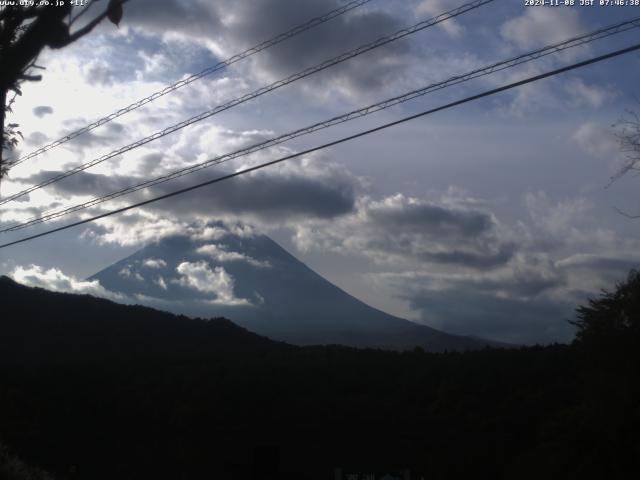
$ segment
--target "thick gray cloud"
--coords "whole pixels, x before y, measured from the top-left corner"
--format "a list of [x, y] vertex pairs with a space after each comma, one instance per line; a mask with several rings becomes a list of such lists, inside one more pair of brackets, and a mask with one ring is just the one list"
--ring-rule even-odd
[[[126, 143], [124, 136], [127, 132], [127, 128], [122, 124], [116, 121], [111, 121], [99, 129], [87, 132], [73, 139], [72, 147], [83, 156], [83, 150], [92, 147], [108, 147], [112, 148]], [[75, 130], [80, 127], [84, 127], [90, 122], [85, 118], [74, 118], [66, 121], [62, 133], [66, 134]], [[41, 144], [48, 140], [47, 136], [38, 132], [34, 132], [34, 136], [29, 137], [30, 144]]]
[[396, 194], [379, 200], [363, 197], [359, 199], [356, 211], [332, 223], [331, 229], [312, 223], [296, 225], [296, 244], [303, 249], [322, 249], [348, 254], [364, 255], [379, 264], [411, 264], [416, 261], [479, 268], [491, 268], [507, 263], [515, 251], [515, 245], [507, 238], [503, 238], [497, 220], [490, 214], [476, 208], [465, 208]]
[[496, 274], [486, 273], [475, 273], [450, 276], [424, 273], [410, 274], [386, 275], [387, 283], [395, 289], [399, 298], [409, 302], [411, 308], [417, 311], [421, 320], [430, 325], [454, 333], [477, 335], [501, 341], [517, 343], [547, 343], [557, 341], [571, 341], [575, 329], [567, 322], [574, 319], [575, 308], [597, 293], [594, 287], [580, 288], [579, 278], [575, 278], [574, 274], [611, 285], [625, 278], [628, 271], [634, 264], [633, 260], [618, 258], [603, 258], [592, 256], [574, 256], [554, 263], [545, 257], [521, 257]]
[[[83, 171], [55, 183], [48, 187], [52, 191], [67, 198], [75, 196], [101, 196], [116, 191], [133, 184], [134, 180], [129, 177], [117, 175], [118, 174], [110, 175], [97, 174], [86, 171]], [[44, 182], [63, 173], [59, 171], [41, 171], [23, 180], [27, 183], [34, 184]]]
[[266, 217], [281, 218], [281, 216], [300, 215], [304, 216], [311, 215], [323, 218], [330, 218], [347, 213], [353, 209], [355, 202], [355, 192], [352, 184], [339, 178], [325, 182], [320, 182], [314, 179], [297, 176], [286, 178], [267, 176], [256, 176], [228, 183], [220, 188], [216, 199], [212, 202], [228, 212], [251, 213]]
[[[262, 0], [253, 2], [190, 0], [163, 0], [161, 9], [153, 0], [140, 0], [127, 5], [126, 25], [146, 34], [164, 35], [165, 41], [184, 40], [208, 45], [217, 55], [231, 56], [343, 5], [338, 0], [316, 0], [312, 2], [301, 2], [297, 0]], [[368, 6], [349, 13], [265, 51], [249, 60], [251, 76], [264, 80], [274, 80], [313, 65], [399, 29], [404, 24], [389, 13]], [[384, 47], [375, 56], [375, 62], [367, 55], [331, 69], [329, 75], [314, 78], [311, 83], [312, 90], [320, 84], [325, 92], [330, 85], [350, 93], [382, 86], [400, 78], [407, 64], [405, 56], [412, 50], [408, 41], [400, 41]], [[93, 77], [109, 82], [113, 80], [109, 65], [94, 65], [92, 72]]]
[[217, 2], [212, 2], [205, 0], [137, 0], [126, 5], [126, 25], [143, 28], [147, 32], [152, 32], [160, 34], [174, 32], [195, 37], [213, 37], [222, 27], [216, 7]]
[[400, 206], [390, 205], [380, 206], [369, 211], [369, 216], [372, 221], [380, 223], [392, 228], [400, 228], [404, 231], [412, 231], [426, 234], [435, 231], [449, 235], [471, 236], [485, 234], [494, 227], [494, 220], [488, 213], [477, 211], [467, 211], [429, 203], [419, 202], [409, 202]]
[[549, 254], [531, 253], [524, 242], [520, 247], [520, 252], [496, 270], [463, 270], [456, 273], [429, 271], [429, 265], [415, 265], [422, 270], [411, 272], [395, 272], [373, 274], [376, 283], [392, 290], [394, 295], [407, 303], [421, 321], [431, 326], [455, 333], [476, 335], [513, 343], [547, 343], [555, 341], [571, 341], [574, 332], [568, 321], [574, 319], [575, 308], [597, 293], [605, 285], [609, 288], [625, 278], [629, 270], [640, 266], [640, 257], [636, 254], [576, 254], [562, 258], [554, 261]]
[[[356, 195], [355, 189], [353, 184], [340, 178], [330, 179], [317, 179], [296, 175], [285, 177], [266, 174], [257, 174], [226, 181], [146, 208], [163, 215], [171, 214], [178, 216], [202, 217], [233, 216], [253, 218], [259, 220], [280, 222], [285, 218], [319, 218], [328, 219], [348, 213], [354, 208]], [[172, 191], [191, 185], [206, 177], [201, 176], [166, 184], [154, 191], [154, 195]], [[207, 179], [216, 178], [218, 174], [210, 174]]]
[[498, 271], [469, 271], [455, 274], [439, 273], [429, 273], [428, 271], [379, 274], [383, 283], [393, 289], [398, 297], [408, 303], [411, 309], [417, 312], [419, 319], [428, 325], [448, 331], [488, 337], [500, 341], [515, 343], [548, 343], [554, 341], [567, 341], [571, 340], [572, 330], [568, 322], [577, 303], [585, 300], [583, 296], [571, 294], [567, 291], [568, 279], [566, 272], [545, 256], [529, 256], [521, 254]]
[[543, 343], [572, 340], [573, 330], [569, 323], [575, 308], [600, 289], [624, 278], [629, 269], [640, 265], [636, 242], [630, 242], [593, 223], [589, 202], [580, 197], [553, 202], [542, 192], [523, 195], [530, 216], [528, 220], [510, 225], [500, 222], [489, 209], [486, 201], [464, 197], [464, 191], [451, 189], [442, 198], [427, 200], [398, 194], [377, 200], [360, 198], [356, 212], [333, 221], [330, 228], [314, 222], [296, 226], [296, 243], [302, 250], [338, 252], [346, 257], [360, 255], [385, 267], [389, 272], [369, 274], [377, 290], [404, 302], [412, 318], [449, 332], [482, 336], [511, 343]]
[[31, 145], [37, 146], [42, 144], [49, 140], [49, 138], [45, 133], [38, 131], [33, 131], [26, 137], [25, 142]]
[[[351, 212], [355, 207], [359, 181], [343, 168], [334, 163], [318, 160], [319, 164], [303, 161], [256, 172], [219, 183], [145, 208], [166, 215], [204, 217], [226, 215], [241, 216], [245, 215], [265, 221], [279, 221], [283, 219], [304, 218], [330, 219]], [[48, 187], [51, 191], [66, 197], [77, 195], [101, 196], [139, 183], [150, 178], [97, 174], [84, 171], [69, 177]], [[154, 187], [151, 194], [133, 196], [126, 199], [126, 203], [134, 203], [135, 199], [147, 198], [167, 193], [231, 173], [229, 170], [211, 169], [191, 175]], [[31, 183], [42, 182], [61, 173], [45, 171], [33, 175], [25, 180]]]
[[[364, 9], [345, 15], [331, 21], [329, 25], [314, 29], [263, 53], [255, 62], [259, 69], [274, 78], [290, 74], [321, 62], [338, 54], [394, 32], [403, 24], [388, 13]], [[297, 0], [268, 0], [249, 4], [238, 2], [228, 3], [237, 20], [228, 31], [232, 38], [247, 45], [259, 42], [306, 20], [338, 7], [341, 3], [334, 0], [324, 0], [312, 2], [301, 2]], [[370, 53], [337, 67], [332, 67], [330, 77], [332, 83], [341, 83], [354, 90], [367, 90], [378, 87], [398, 77], [401, 73], [395, 67], [399, 66], [399, 59], [410, 51], [409, 42], [399, 41], [384, 47], [376, 53], [374, 61]], [[327, 84], [327, 79], [323, 75], [318, 82]]]
[[53, 108], [49, 106], [38, 106], [34, 108], [33, 109], [33, 113], [36, 117], [41, 118], [47, 115], [48, 114], [52, 114], [53, 112]]
[[505, 342], [518, 344], [547, 343], [558, 341], [569, 342], [573, 335], [573, 329], [567, 321], [573, 318], [574, 305], [552, 299], [538, 298], [527, 300], [496, 297], [491, 294], [473, 290], [457, 289], [456, 290], [438, 291], [424, 290], [404, 297], [412, 307], [420, 312], [422, 321], [448, 332], [479, 336]]
[[466, 251], [462, 249], [453, 248], [449, 251], [443, 252], [424, 252], [417, 255], [421, 260], [439, 264], [458, 265], [476, 268], [490, 268], [505, 264], [513, 256], [515, 248], [513, 245], [500, 245], [491, 251]]

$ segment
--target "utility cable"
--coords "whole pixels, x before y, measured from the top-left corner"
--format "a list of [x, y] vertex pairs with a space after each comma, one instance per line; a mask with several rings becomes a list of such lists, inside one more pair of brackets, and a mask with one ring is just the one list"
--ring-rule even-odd
[[321, 16], [312, 19], [287, 31], [235, 55], [204, 69], [198, 73], [189, 76], [152, 94], [91, 123], [33, 151], [15, 161], [9, 160], [10, 168], [63, 144], [81, 135], [110, 122], [155, 100], [194, 82], [206, 76], [210, 75], [244, 59], [269, 48], [340, 16], [373, 0], [354, 0]]
[[100, 157], [71, 169], [67, 171], [0, 200], [0, 205], [2, 205], [56, 182], [108, 160], [182, 129], [188, 126], [213, 116], [219, 113], [271, 92], [282, 87], [375, 49], [435, 25], [444, 21], [458, 16], [492, 2], [495, 0], [476, 0], [427, 20], [418, 23], [408, 28], [400, 30], [388, 36], [382, 37], [375, 41], [362, 46], [316, 65], [250, 93], [234, 99], [228, 102], [162, 130], [126, 146], [120, 148]]
[[422, 88], [329, 119], [249, 146], [166, 174], [79, 204], [56, 210], [47, 211], [25, 221], [0, 229], [0, 233], [19, 230], [101, 204], [107, 201], [187, 175], [191, 173], [269, 148], [299, 137], [374, 113], [442, 89], [513, 67], [571, 48], [579, 46], [635, 28], [640, 27], [640, 17], [625, 21], [524, 54], [474, 70]]
[[289, 160], [334, 146], [390, 128], [424, 116], [477, 100], [569, 71], [596, 63], [635, 51], [640, 50], [640, 43], [631, 46], [580, 62], [512, 83], [435, 108], [428, 110], [349, 136], [318, 146], [229, 174], [140, 202], [66, 225], [37, 234], [0, 245], [0, 249], [25, 242], [121, 213], [214, 184], [227, 180]]

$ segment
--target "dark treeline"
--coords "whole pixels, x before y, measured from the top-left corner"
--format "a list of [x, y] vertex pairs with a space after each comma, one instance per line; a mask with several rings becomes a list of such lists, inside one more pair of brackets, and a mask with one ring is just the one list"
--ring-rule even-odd
[[55, 293], [20, 286], [5, 277], [0, 280], [0, 295], [3, 312], [0, 324], [0, 443], [11, 450], [0, 458], [0, 475], [8, 470], [1, 459], [12, 458], [50, 473], [54, 479], [268, 479], [332, 479], [337, 465], [354, 472], [411, 470], [413, 478], [438, 479], [475, 478], [511, 479], [572, 478], [632, 478], [640, 469], [640, 418], [638, 377], [640, 360], [640, 275], [632, 273], [625, 285], [578, 310], [577, 340], [574, 344], [504, 350], [494, 349], [461, 353], [389, 352], [333, 347], [296, 348], [259, 337], [223, 319], [193, 320], [139, 307], [124, 306], [91, 297]]

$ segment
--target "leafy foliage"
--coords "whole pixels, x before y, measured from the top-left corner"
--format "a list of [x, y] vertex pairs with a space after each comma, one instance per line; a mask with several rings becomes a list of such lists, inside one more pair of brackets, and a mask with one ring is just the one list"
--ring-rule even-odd
[[640, 272], [632, 270], [625, 281], [619, 283], [612, 292], [603, 291], [600, 297], [589, 300], [588, 305], [578, 307], [576, 325], [578, 329], [575, 344], [577, 356], [580, 363], [584, 401], [582, 406], [595, 430], [588, 438], [594, 449], [609, 457], [608, 468], [616, 478], [625, 478], [626, 471], [636, 468], [640, 454], [640, 373]]
[[36, 61], [41, 51], [46, 47], [57, 49], [67, 46], [91, 32], [105, 17], [117, 26], [123, 17], [123, 5], [127, 0], [110, 0], [105, 9], [82, 27], [72, 32], [72, 26], [91, 6], [100, 0], [95, 0], [82, 7], [79, 11], [73, 7], [72, 2], [18, 2], [0, 7], [0, 179], [6, 174], [11, 165], [3, 160], [4, 151], [13, 149], [22, 135], [17, 129], [17, 124], [6, 124], [6, 116], [11, 110], [11, 105], [15, 100], [15, 95], [10, 101], [7, 94], [12, 91], [16, 95], [22, 95], [21, 84], [26, 81], [41, 81], [42, 75], [32, 75], [31, 70], [38, 68]]
[[574, 324], [579, 328], [576, 335], [577, 341], [592, 345], [605, 345], [619, 348], [621, 342], [637, 342], [640, 338], [640, 271], [631, 270], [626, 281], [618, 284], [614, 292], [604, 291], [599, 299], [590, 299], [587, 306], [580, 306], [577, 310], [578, 319]]

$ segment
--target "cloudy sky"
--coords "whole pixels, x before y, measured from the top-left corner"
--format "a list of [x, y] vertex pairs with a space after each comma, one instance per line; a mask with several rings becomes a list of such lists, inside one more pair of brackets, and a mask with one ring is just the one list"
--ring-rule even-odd
[[[157, 238], [212, 220], [243, 223], [269, 235], [323, 276], [362, 300], [385, 311], [450, 332], [524, 343], [570, 340], [572, 332], [567, 322], [577, 303], [624, 278], [629, 269], [640, 264], [640, 223], [615, 212], [640, 213], [639, 179], [629, 175], [607, 186], [624, 161], [613, 126], [630, 109], [640, 110], [637, 80], [640, 69], [640, 54], [634, 53], [430, 116], [199, 191], [0, 251], [0, 272], [21, 279], [38, 277], [59, 289], [100, 291], [100, 287], [82, 280]], [[467, 71], [640, 15], [639, 7], [525, 7], [521, 1], [497, 0], [480, 8], [248, 102], [0, 207], [0, 227], [30, 218], [42, 210], [74, 204], [240, 148]], [[340, 0], [130, 0], [120, 28], [104, 23], [92, 34], [62, 51], [44, 52], [39, 63], [47, 68], [42, 82], [25, 85], [11, 121], [19, 123], [25, 139], [16, 155], [23, 155], [79, 127], [339, 5]], [[68, 169], [339, 54], [465, 3], [461, 0], [373, 0], [365, 6], [179, 90], [86, 135], [15, 167], [1, 187], [5, 197]], [[635, 30], [431, 94], [385, 111], [293, 141], [82, 212], [94, 214], [292, 153], [513, 81], [638, 42]], [[62, 221], [2, 235], [2, 244], [79, 218], [69, 216]]]

